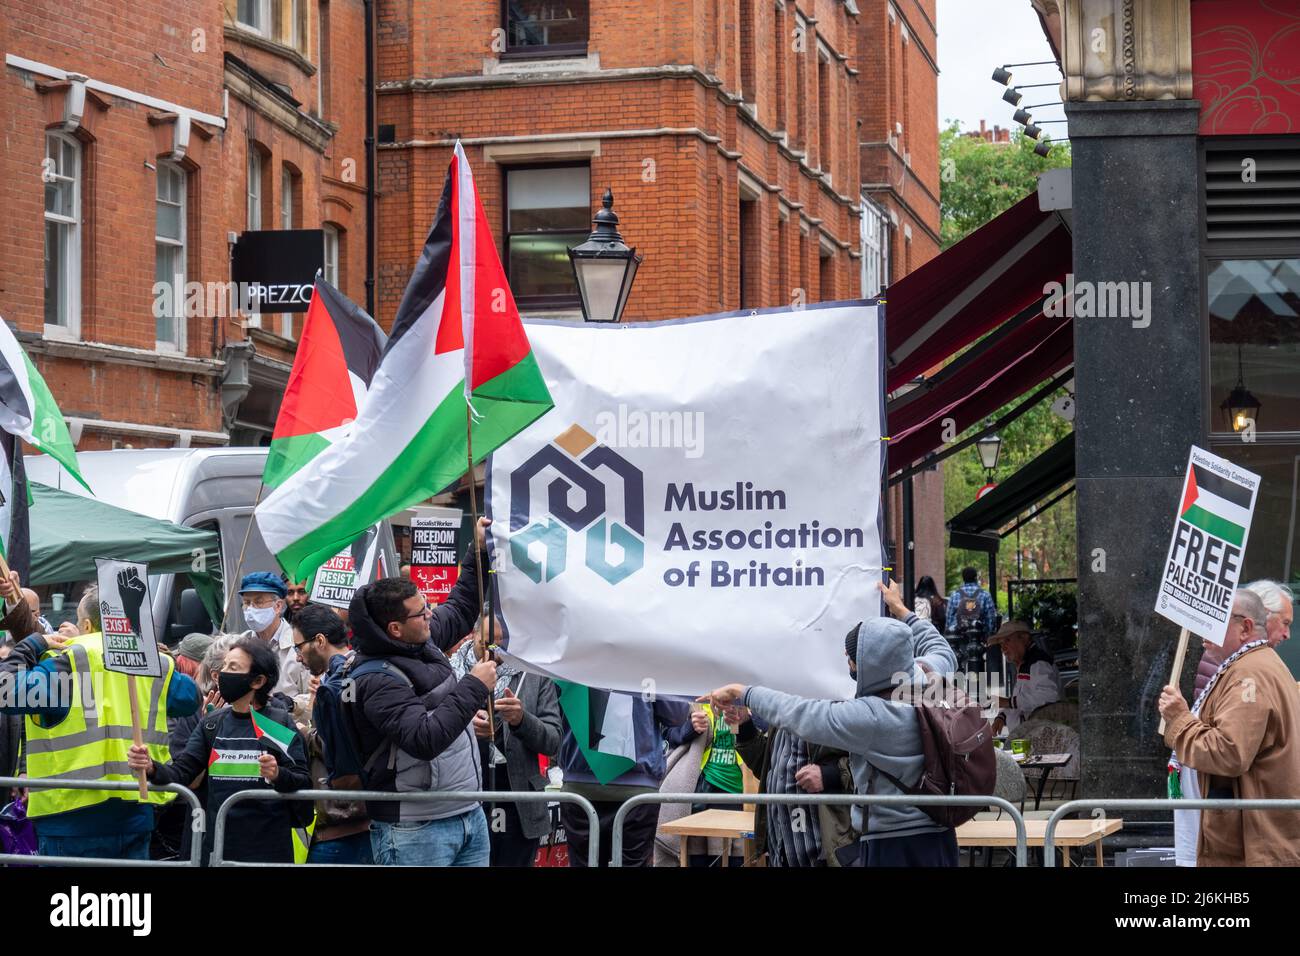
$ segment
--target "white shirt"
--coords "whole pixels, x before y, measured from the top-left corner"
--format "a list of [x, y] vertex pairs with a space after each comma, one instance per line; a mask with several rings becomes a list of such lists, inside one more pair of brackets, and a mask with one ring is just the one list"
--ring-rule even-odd
[[1008, 730], [1012, 730], [1036, 710], [1041, 707], [1060, 699], [1059, 674], [1054, 664], [1046, 660], [1039, 660], [1030, 665], [1027, 673], [1017, 669], [1010, 697], [1011, 705], [1002, 712]]

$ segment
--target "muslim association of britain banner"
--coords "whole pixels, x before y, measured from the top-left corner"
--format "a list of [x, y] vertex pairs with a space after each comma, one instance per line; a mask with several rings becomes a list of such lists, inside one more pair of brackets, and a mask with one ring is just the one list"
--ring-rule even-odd
[[671, 695], [698, 695], [724, 682], [760, 683], [803, 695], [852, 697], [843, 641], [852, 626], [879, 613], [882, 566], [879, 501], [883, 459], [882, 307], [856, 302], [745, 314], [611, 326], [532, 322], [526, 331], [556, 406], [491, 456], [487, 484], [493, 570], [510, 656], [537, 672], [594, 687]]

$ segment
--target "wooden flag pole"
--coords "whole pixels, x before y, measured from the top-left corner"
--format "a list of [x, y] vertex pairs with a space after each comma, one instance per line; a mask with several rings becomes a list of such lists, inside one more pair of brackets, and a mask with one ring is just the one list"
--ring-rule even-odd
[[[474, 466], [474, 459], [472, 449], [472, 411], [467, 399], [466, 408], [467, 438], [467, 480], [472, 520], [472, 545], [476, 551], [476, 558], [475, 562], [478, 599], [478, 612], [476, 616], [479, 634], [476, 640], [477, 656], [479, 660], [488, 660], [490, 641], [489, 622], [484, 621], [482, 611], [484, 600], [483, 572], [477, 551], [478, 527], [479, 523], [476, 502]], [[495, 736], [494, 695], [495, 687], [489, 687], [486, 710], [489, 730]]]
[[[134, 745], [144, 747], [139, 704], [137, 694], [136, 676], [132, 674], [127, 675], [128, 691], [130, 703], [133, 738]], [[139, 798], [141, 802], [148, 802], [148, 790], [147, 771], [142, 769], [137, 771], [139, 787]]]
[[233, 581], [226, 582], [230, 590], [221, 624], [221, 630], [225, 631], [233, 606], [233, 601], [239, 593], [238, 588], [247, 546], [251, 533], [251, 529], [255, 519], [255, 512], [265, 488], [265, 483], [260, 483], [253, 507], [254, 511], [250, 513], [245, 535], [238, 558]]
[[[1184, 627], [1180, 633], [1169, 684], [1178, 688], [1189, 642], [1190, 634], [1188, 629]], [[1166, 720], [1162, 717], [1158, 726], [1158, 735], [1163, 736], [1166, 725]]]

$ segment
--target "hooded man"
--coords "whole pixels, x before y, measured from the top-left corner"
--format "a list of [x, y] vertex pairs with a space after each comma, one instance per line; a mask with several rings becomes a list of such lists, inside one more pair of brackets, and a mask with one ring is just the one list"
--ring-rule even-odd
[[[912, 787], [920, 780], [925, 762], [919, 719], [911, 701], [897, 699], [900, 685], [913, 683], [920, 672], [942, 676], [954, 673], [957, 661], [947, 641], [930, 622], [921, 620], [904, 604], [897, 583], [878, 586], [894, 619], [877, 618], [860, 624], [856, 647], [856, 697], [851, 700], [810, 700], [763, 687], [732, 684], [715, 690], [710, 697], [717, 706], [740, 703], [771, 725], [785, 728], [807, 741], [849, 751], [856, 792], [864, 794], [903, 794], [887, 774]], [[857, 807], [853, 811], [854, 826], [862, 833], [859, 864], [869, 866], [957, 866], [958, 852], [954, 829], [938, 824], [919, 808], [895, 806]]]

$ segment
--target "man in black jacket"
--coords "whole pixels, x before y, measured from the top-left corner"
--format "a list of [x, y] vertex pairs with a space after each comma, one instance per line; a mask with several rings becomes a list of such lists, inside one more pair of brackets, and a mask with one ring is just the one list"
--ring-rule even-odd
[[[349, 673], [355, 677], [356, 702], [349, 709], [355, 722], [366, 787], [389, 792], [435, 791], [458, 792], [479, 790], [482, 778], [479, 754], [471, 726], [475, 713], [486, 704], [489, 692], [496, 684], [496, 661], [480, 661], [458, 682], [445, 652], [473, 627], [479, 616], [475, 568], [488, 519], [480, 519], [475, 545], [463, 561], [458, 581], [444, 604], [431, 610], [410, 579], [388, 578], [357, 589], [348, 610], [357, 656]], [[374, 861], [380, 865], [488, 866], [489, 835], [481, 804], [470, 799], [432, 802], [368, 803]]]

